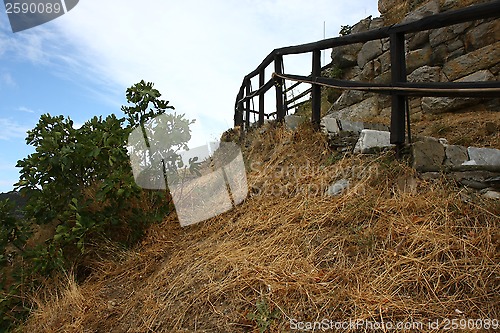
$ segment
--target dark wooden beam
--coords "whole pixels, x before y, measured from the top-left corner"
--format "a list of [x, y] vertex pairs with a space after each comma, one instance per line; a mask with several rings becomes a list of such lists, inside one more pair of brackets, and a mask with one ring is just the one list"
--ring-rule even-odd
[[[395, 145], [400, 148], [405, 142], [405, 123], [406, 101], [406, 96], [395, 94], [393, 94], [391, 102], [391, 114], [390, 137], [390, 143]], [[394, 85], [402, 82], [406, 82], [406, 72], [405, 49], [405, 37], [403, 33], [391, 34], [390, 41], [391, 69], [391, 83]]]
[[[275, 77], [276, 97], [276, 104], [277, 120], [280, 122], [284, 120], [285, 114], [283, 99], [283, 79], [278, 77]], [[280, 74], [282, 74], [282, 68], [283, 60], [281, 55], [276, 55], [275, 58], [275, 73]]]
[[[495, 98], [500, 97], [500, 81], [468, 82], [426, 82], [422, 83], [416, 82], [402, 82], [391, 84], [382, 84], [333, 79], [326, 77], [319, 77], [314, 79], [310, 76], [305, 76], [286, 74], [282, 74], [281, 77], [286, 80], [297, 81], [301, 83], [319, 84], [325, 86], [343, 90], [356, 90], [390, 95], [394, 94], [412, 96], [453, 97], [466, 97], [489, 98]], [[311, 88], [306, 91], [310, 92]], [[299, 99], [297, 96], [294, 100]]]
[[[265, 104], [265, 91], [263, 91], [259, 93], [259, 115], [258, 122], [259, 126], [263, 125], [264, 124]], [[264, 86], [265, 80], [265, 68], [261, 68], [259, 74], [259, 88]]]
[[[312, 94], [311, 92], [312, 99], [312, 114], [311, 119], [313, 126], [315, 130], [320, 130], [321, 110], [321, 86], [317, 84], [312, 84]], [[318, 50], [313, 51], [312, 66], [312, 74], [313, 78], [321, 76], [321, 52], [322, 51]]]
[[312, 92], [312, 88], [310, 88], [308, 89], [289, 100], [287, 101], [287, 105], [289, 105], [300, 99], [309, 94]]
[[[245, 119], [245, 130], [249, 129], [250, 125], [250, 105], [251, 99], [247, 99], [245, 103], [245, 112], [246, 110]], [[246, 93], [247, 95], [250, 94], [251, 90], [251, 84], [250, 80], [247, 80], [246, 87]]]

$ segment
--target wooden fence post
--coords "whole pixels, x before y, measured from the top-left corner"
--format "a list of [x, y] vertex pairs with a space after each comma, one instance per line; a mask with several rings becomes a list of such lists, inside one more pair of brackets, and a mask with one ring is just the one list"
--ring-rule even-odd
[[[320, 129], [321, 110], [321, 86], [317, 84], [313, 84], [312, 87], [311, 98], [312, 96], [312, 114], [311, 119], [313, 127], [316, 131]], [[317, 77], [321, 76], [321, 50], [313, 50], [312, 67], [312, 73], [313, 81]]]
[[239, 93], [237, 97], [237, 101], [238, 101], [236, 106], [234, 120], [234, 126], [242, 126], [243, 124], [243, 108], [244, 110], [243, 102], [239, 101], [243, 98], [242, 93]]
[[[391, 116], [390, 135], [390, 143], [395, 144], [397, 148], [398, 153], [405, 142], [405, 122], [406, 104], [407, 96], [393, 92], [392, 95]], [[391, 76], [392, 84], [406, 82], [406, 71], [405, 48], [405, 37], [404, 33], [395, 33], [390, 35]]]
[[250, 80], [247, 80], [246, 83], [246, 94], [247, 99], [245, 103], [245, 130], [248, 130], [250, 126], [250, 114], [251, 102], [251, 98], [248, 98], [248, 97], [251, 93], [251, 85]]
[[[259, 95], [259, 108], [258, 125], [261, 126], [264, 124], [264, 120], [265, 108], [264, 101], [265, 91], [262, 91]], [[265, 68], [262, 68], [259, 72], [259, 88], [263, 87], [265, 83]]]
[[[284, 113], [283, 92], [283, 81], [285, 81], [281, 78], [277, 77], [275, 78], [276, 94], [276, 106], [277, 118], [278, 122], [280, 122], [284, 120], [285, 112]], [[275, 55], [274, 61], [275, 69], [275, 73], [280, 74], [282, 74], [282, 69], [283, 59], [281, 55]]]

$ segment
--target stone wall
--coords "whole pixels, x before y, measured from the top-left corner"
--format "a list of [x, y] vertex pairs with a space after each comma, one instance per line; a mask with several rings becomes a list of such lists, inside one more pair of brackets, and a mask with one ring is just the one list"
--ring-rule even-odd
[[[500, 19], [491, 19], [454, 25], [449, 27], [407, 35], [406, 49], [408, 82], [486, 81], [500, 79]], [[389, 83], [391, 75], [389, 40], [385, 39], [334, 48], [331, 54], [334, 68], [329, 71], [344, 79], [368, 82]], [[429, 15], [483, 1], [469, 1], [435, 0], [425, 1], [379, 0], [379, 7], [382, 17], [374, 18], [369, 17], [352, 26], [352, 34], [390, 25], [395, 18], [395, 12], [404, 14], [399, 21], [413, 21]], [[390, 97], [355, 91], [345, 91], [339, 95], [329, 94], [333, 97], [333, 104], [329, 111], [331, 116], [339, 119], [364, 120], [379, 116], [390, 119]], [[410, 99], [410, 113], [413, 120], [417, 120], [425, 113], [433, 114], [459, 111], [473, 104], [484, 103], [488, 109], [500, 110], [499, 100], [481, 100], [469, 98], [456, 99], [423, 97]]]
[[[409, 13], [416, 12], [417, 14], [421, 14], [427, 9], [426, 6], [434, 7], [434, 4], [428, 5], [432, 1], [428, 0], [378, 0], [378, 9], [387, 24], [392, 24], [401, 22]], [[440, 11], [444, 11], [462, 8], [474, 4], [486, 2], [489, 0], [440, 0], [438, 3]]]

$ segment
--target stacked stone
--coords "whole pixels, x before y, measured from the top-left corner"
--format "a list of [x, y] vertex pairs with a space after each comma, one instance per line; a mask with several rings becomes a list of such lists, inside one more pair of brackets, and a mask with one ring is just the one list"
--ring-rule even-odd
[[[500, 19], [492, 19], [459, 24], [444, 28], [407, 35], [406, 51], [408, 82], [465, 82], [498, 80], [500, 76]], [[332, 60], [335, 67], [342, 70], [342, 79], [366, 82], [389, 83], [391, 78], [390, 48], [389, 39], [383, 39], [335, 48], [332, 52]], [[333, 104], [329, 112], [333, 117], [341, 119], [361, 120], [376, 116], [390, 117], [390, 99], [385, 96], [355, 91], [344, 91]], [[445, 98], [425, 97], [410, 99], [410, 112], [414, 120], [418, 120], [423, 113], [432, 113], [455, 112], [474, 104], [484, 103], [491, 110], [500, 110], [499, 100], [481, 100], [470, 98]], [[353, 26], [352, 33], [362, 32], [388, 25], [386, 17], [390, 14], [389, 8], [398, 8], [409, 3], [417, 4], [423, 1], [379, 0], [379, 7], [384, 18], [367, 18]], [[466, 4], [472, 1], [446, 1], [432, 0], [424, 3], [404, 17], [403, 22], [409, 22]]]

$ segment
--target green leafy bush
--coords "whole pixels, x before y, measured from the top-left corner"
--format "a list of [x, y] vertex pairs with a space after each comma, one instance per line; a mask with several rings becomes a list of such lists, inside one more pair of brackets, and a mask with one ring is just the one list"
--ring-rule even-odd
[[[189, 126], [193, 121], [185, 120], [184, 115], [166, 114], [167, 110], [174, 109], [151, 84], [142, 81], [127, 89], [126, 94], [129, 105], [121, 107], [127, 118], [119, 118], [113, 114], [106, 117], [93, 117], [77, 129], [70, 117], [42, 115], [34, 129], [28, 132], [26, 143], [35, 147], [35, 152], [16, 163], [20, 170], [20, 178], [16, 187], [27, 200], [23, 219], [17, 219], [13, 205], [7, 201], [0, 202], [0, 272], [0, 331], [7, 331], [29, 312], [29, 303], [22, 291], [27, 292], [41, 283], [43, 275], [66, 270], [70, 267], [77, 268], [105, 242], [113, 241], [125, 245], [136, 244], [149, 224], [161, 220], [172, 210], [171, 197], [167, 189], [163, 191], [151, 191], [140, 188], [135, 181], [130, 162], [129, 134], [136, 128], [140, 128], [152, 154], [160, 153], [160, 149], [149, 144], [162, 145], [161, 149], [172, 152], [169, 161], [161, 160], [166, 174], [168, 170], [175, 173], [179, 167], [184, 167], [178, 153], [179, 149], [188, 149], [186, 144], [191, 137]], [[165, 130], [166, 142], [153, 142], [145, 134], [145, 124], [154, 122], [159, 115], [167, 126], [160, 126], [159, 130]], [[51, 235], [46, 241], [30, 238], [33, 226], [41, 229], [53, 228]], [[188, 170], [197, 171], [195, 162]], [[15, 261], [15, 255], [22, 259]]]

